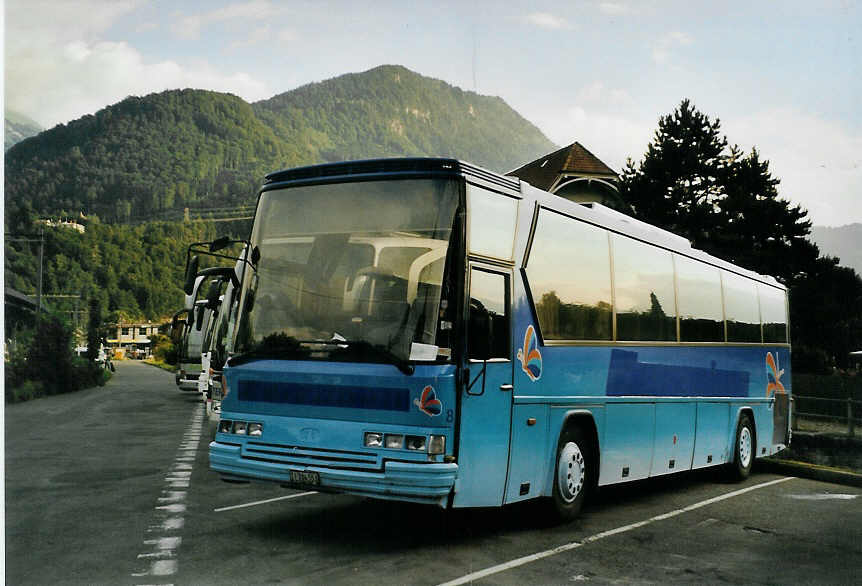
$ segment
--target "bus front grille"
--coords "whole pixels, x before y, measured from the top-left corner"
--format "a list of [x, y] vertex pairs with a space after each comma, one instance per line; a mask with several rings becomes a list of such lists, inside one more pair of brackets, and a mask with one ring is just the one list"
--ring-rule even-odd
[[335, 468], [367, 470], [381, 470], [382, 464], [377, 455], [354, 451], [332, 450], [308, 447], [265, 443], [249, 441], [243, 446], [242, 453], [243, 458], [272, 463]]

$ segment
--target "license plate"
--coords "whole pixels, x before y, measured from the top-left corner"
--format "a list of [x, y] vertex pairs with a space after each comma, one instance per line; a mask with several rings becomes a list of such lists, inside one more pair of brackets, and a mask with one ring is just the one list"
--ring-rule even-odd
[[314, 471], [299, 471], [291, 470], [290, 473], [291, 483], [306, 486], [320, 486], [320, 480], [319, 473]]

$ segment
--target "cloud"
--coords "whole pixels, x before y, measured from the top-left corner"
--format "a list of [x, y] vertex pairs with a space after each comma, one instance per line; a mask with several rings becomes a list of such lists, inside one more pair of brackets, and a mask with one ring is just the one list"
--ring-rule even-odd
[[687, 33], [678, 31], [674, 31], [666, 34], [657, 40], [652, 47], [652, 56], [654, 61], [659, 64], [664, 64], [668, 62], [673, 49], [684, 46], [688, 46], [692, 44], [694, 40], [692, 36]]
[[641, 120], [636, 113], [637, 101], [624, 90], [608, 87], [603, 81], [595, 81], [583, 87], [576, 93], [574, 103], [560, 108], [538, 108], [534, 110], [543, 112], [534, 121], [551, 140], [563, 146], [578, 141], [617, 172], [622, 170], [628, 157], [636, 160], [642, 157], [653, 131], [654, 121]]
[[[193, 87], [234, 93], [249, 101], [270, 97], [273, 93], [266, 84], [241, 71], [228, 72], [205, 61], [182, 64], [173, 60], [147, 62], [138, 50], [125, 42], [111, 42], [103, 38], [105, 32], [120, 19], [128, 16], [142, 4], [142, 0], [68, 0], [61, 2], [50, 0], [10, 0], [6, 7], [5, 104], [8, 109], [27, 115], [47, 128], [92, 113], [129, 95], [143, 95], [168, 89]], [[248, 18], [266, 18], [280, 10], [266, 0], [229, 5], [206, 14], [199, 22]], [[192, 19], [188, 25], [198, 27]]]
[[183, 16], [179, 14], [176, 24], [172, 26], [172, 31], [178, 38], [193, 40], [200, 38], [201, 30], [205, 27], [215, 23], [226, 23], [232, 25], [238, 22], [257, 21], [272, 18], [285, 11], [284, 7], [277, 6], [268, 0], [252, 0], [248, 2], [231, 4], [208, 12]]
[[154, 22], [140, 22], [135, 28], [135, 32], [138, 33], [148, 32], [150, 31], [157, 30], [160, 28], [158, 24]]
[[120, 18], [130, 13], [142, 4], [145, 0], [65, 0], [61, 2], [54, 0], [6, 0], [6, 22], [7, 62], [10, 55], [10, 48], [25, 46], [37, 47], [43, 43], [62, 43], [78, 39], [92, 40]]
[[722, 118], [722, 129], [730, 141], [738, 143], [747, 150], [756, 145], [762, 159], [769, 160], [772, 175], [781, 180], [778, 191], [784, 199], [803, 204], [815, 224], [833, 226], [862, 221], [862, 135], [850, 131], [847, 126], [790, 108], [773, 108], [737, 118]]
[[527, 22], [541, 28], [554, 30], [571, 29], [572, 27], [565, 18], [548, 13], [542, 13], [538, 12], [534, 13], [528, 14], [526, 18]]
[[263, 26], [255, 28], [243, 39], [231, 42], [229, 46], [231, 50], [262, 44], [274, 45], [272, 44], [285, 45], [297, 40], [298, 36], [296, 32], [290, 29], [279, 28], [275, 33], [270, 23]]
[[581, 88], [577, 93], [575, 97], [576, 103], [582, 106], [586, 106], [599, 107], [597, 106], [611, 107], [616, 110], [623, 108], [630, 108], [636, 105], [634, 98], [625, 90], [609, 88], [601, 81], [595, 81]]
[[170, 60], [156, 63], [146, 63], [138, 51], [124, 42], [97, 42], [71, 41], [44, 54], [21, 55], [7, 64], [6, 75], [6, 107], [29, 116], [47, 128], [96, 111], [129, 95], [143, 95], [168, 89], [190, 87], [232, 92], [250, 101], [266, 98], [272, 94], [267, 85], [242, 72], [227, 73], [205, 62], [199, 62], [187, 67]]
[[603, 13], [612, 16], [620, 16], [632, 13], [632, 8], [626, 4], [614, 2], [599, 2], [599, 10]]

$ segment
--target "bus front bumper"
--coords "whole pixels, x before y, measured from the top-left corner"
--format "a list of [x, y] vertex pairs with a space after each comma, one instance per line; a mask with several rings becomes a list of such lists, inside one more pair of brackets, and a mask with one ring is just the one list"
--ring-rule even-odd
[[199, 373], [195, 374], [187, 374], [182, 377], [178, 372], [175, 376], [175, 382], [180, 390], [197, 391], [198, 389], [198, 383]]
[[243, 459], [241, 455], [241, 446], [214, 441], [209, 444], [210, 468], [219, 473], [225, 481], [258, 481], [273, 482], [288, 486], [295, 486], [291, 481], [291, 471], [317, 472], [320, 480], [320, 486], [296, 486], [302, 488], [333, 492], [340, 492], [375, 498], [430, 504], [446, 507], [457, 477], [458, 465], [454, 463], [416, 463], [397, 461], [384, 461], [383, 472], [371, 471], [347, 470], [314, 465], [300, 466]]

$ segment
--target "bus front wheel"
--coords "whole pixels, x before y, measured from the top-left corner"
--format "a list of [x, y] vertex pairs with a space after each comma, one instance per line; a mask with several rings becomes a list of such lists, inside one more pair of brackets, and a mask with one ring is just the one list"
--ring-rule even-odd
[[590, 478], [591, 470], [590, 459], [592, 454], [586, 436], [580, 428], [574, 427], [568, 427], [561, 435], [558, 444], [551, 502], [552, 508], [551, 512], [555, 518], [561, 521], [569, 521], [577, 517], [582, 507], [589, 484], [594, 479]]
[[743, 480], [750, 475], [751, 470], [755, 456], [756, 444], [756, 438], [753, 424], [749, 415], [744, 412], [740, 417], [738, 423], [735, 437], [734, 458], [731, 470], [733, 477], [738, 480]]

